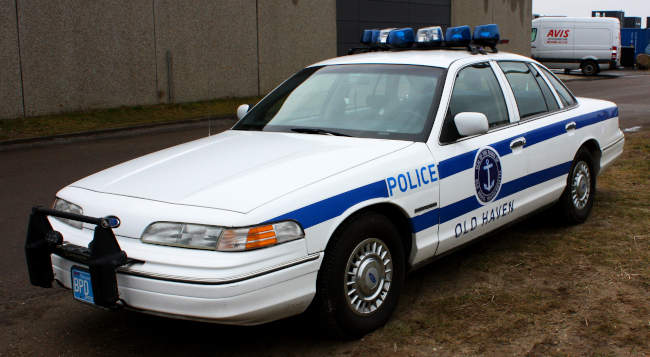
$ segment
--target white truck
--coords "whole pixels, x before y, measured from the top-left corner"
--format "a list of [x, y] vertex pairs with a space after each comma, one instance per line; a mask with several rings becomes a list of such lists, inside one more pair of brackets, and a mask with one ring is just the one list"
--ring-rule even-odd
[[567, 72], [573, 69], [581, 69], [585, 75], [595, 75], [602, 69], [614, 69], [620, 65], [620, 50], [621, 45], [619, 20], [614, 18], [550, 17], [542, 17], [532, 21], [531, 46], [532, 57], [551, 68], [563, 69]]

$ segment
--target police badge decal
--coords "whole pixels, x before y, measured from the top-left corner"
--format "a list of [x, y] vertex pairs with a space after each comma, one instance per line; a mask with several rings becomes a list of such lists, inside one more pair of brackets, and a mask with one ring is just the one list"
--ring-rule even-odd
[[474, 166], [475, 174], [475, 185], [477, 197], [481, 203], [487, 203], [491, 201], [496, 197], [500, 190], [502, 177], [502, 173], [500, 161], [498, 153], [490, 147], [481, 149], [476, 157]]

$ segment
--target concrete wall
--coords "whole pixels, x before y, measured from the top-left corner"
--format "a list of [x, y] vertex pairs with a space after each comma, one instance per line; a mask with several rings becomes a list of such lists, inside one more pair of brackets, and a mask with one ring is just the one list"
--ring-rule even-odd
[[452, 0], [451, 11], [451, 18], [452, 26], [465, 25], [473, 26], [482, 24], [495, 23], [499, 25], [501, 38], [510, 40], [508, 44], [499, 45], [499, 49], [524, 55], [530, 57], [530, 46], [532, 15], [532, 0]]
[[170, 0], [155, 0], [157, 78], [158, 78], [157, 90], [161, 101], [167, 101], [169, 84], [167, 57], [168, 51], [171, 56], [171, 83], [173, 102], [183, 102], [205, 100], [222, 97], [245, 96], [258, 95], [258, 86], [256, 4], [255, 0], [227, 0], [223, 1], [205, 0], [186, 1]]
[[106, 0], [98, 1], [76, 0], [0, 0], [0, 92], [1, 96], [0, 119], [98, 108], [207, 100], [222, 97], [263, 95], [296, 71], [307, 65], [336, 55], [336, 0]]
[[305, 66], [321, 60], [336, 56], [336, 0], [258, 0], [259, 46], [260, 90], [263, 94], [274, 88], [289, 76]]
[[112, 0], [95, 1], [77, 0], [38, 1], [22, 0], [18, 2], [18, 12], [25, 109], [25, 115], [31, 116], [62, 111], [114, 107], [124, 105], [149, 104], [155, 103], [155, 85], [153, 24], [151, 1], [141, 0], [130, 1]]
[[17, 27], [15, 1], [13, 0], [0, 0], [0, 118], [15, 117], [23, 116], [22, 97], [22, 90], [20, 76], [20, 64], [19, 60]]

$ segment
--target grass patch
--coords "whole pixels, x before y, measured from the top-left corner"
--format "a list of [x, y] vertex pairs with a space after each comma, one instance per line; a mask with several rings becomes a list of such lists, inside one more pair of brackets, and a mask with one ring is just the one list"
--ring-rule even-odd
[[238, 106], [244, 103], [253, 104], [258, 102], [261, 98], [257, 97], [247, 97], [243, 98], [229, 98], [206, 101], [177, 104], [163, 104], [148, 106], [123, 107], [99, 110], [75, 112], [24, 118], [8, 119], [0, 120], [0, 141], [39, 137], [64, 134], [70, 134], [96, 130], [124, 128], [142, 125], [165, 123], [208, 117], [234, 116]]

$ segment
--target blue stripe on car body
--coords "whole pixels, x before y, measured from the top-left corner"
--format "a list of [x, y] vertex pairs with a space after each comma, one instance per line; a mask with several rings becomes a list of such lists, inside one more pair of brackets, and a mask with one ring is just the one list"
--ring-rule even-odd
[[[374, 198], [387, 198], [388, 194], [385, 181], [381, 180], [328, 198], [276, 217], [266, 222], [271, 222], [292, 219], [297, 221], [306, 229], [340, 215], [346, 210], [356, 204]], [[412, 230], [416, 233], [440, 223], [446, 222], [483, 206], [473, 195], [462, 200], [450, 204], [444, 207], [434, 209], [420, 215], [411, 218]], [[496, 200], [501, 199], [533, 186], [558, 177], [567, 174], [572, 162], [567, 162], [519, 178], [508, 182], [504, 183]]]
[[292, 219], [298, 221], [302, 226], [304, 230], [315, 225], [336, 217], [340, 215], [347, 209], [352, 206], [364, 201], [375, 198], [384, 198], [388, 197], [388, 192], [385, 180], [380, 180], [325, 199], [300, 208], [269, 220], [268, 222]]

